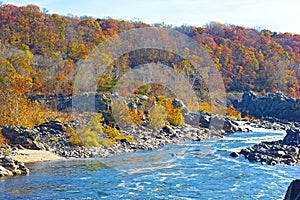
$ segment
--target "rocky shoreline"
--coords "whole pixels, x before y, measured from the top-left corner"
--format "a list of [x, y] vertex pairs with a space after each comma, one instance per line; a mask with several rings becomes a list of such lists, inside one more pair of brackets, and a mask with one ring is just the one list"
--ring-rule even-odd
[[[17, 156], [25, 156], [19, 150], [37, 150], [50, 152], [59, 157], [68, 159], [108, 157], [128, 152], [133, 152], [141, 150], [153, 150], [165, 145], [189, 141], [201, 141], [212, 138], [219, 139], [225, 135], [237, 132], [246, 132], [251, 131], [251, 128], [258, 128], [274, 130], [286, 130], [295, 126], [299, 126], [299, 123], [293, 123], [271, 118], [267, 121], [258, 120], [244, 121], [236, 121], [223, 116], [216, 115], [203, 112], [183, 112], [185, 124], [180, 126], [165, 126], [157, 131], [142, 125], [125, 128], [120, 135], [130, 136], [133, 140], [122, 139], [109, 146], [92, 147], [76, 146], [70, 143], [70, 136], [65, 132], [68, 128], [77, 126], [78, 122], [74, 121], [67, 123], [63, 123], [59, 121], [51, 121], [41, 124], [30, 129], [24, 127], [6, 126], [1, 128], [2, 135], [10, 141], [10, 144], [0, 148], [0, 157], [3, 161], [0, 164], [0, 177], [5, 176], [21, 174], [28, 174], [29, 170], [24, 168], [25, 164], [11, 158], [17, 158]], [[272, 165], [281, 163], [291, 165], [300, 162], [300, 145], [296, 144], [287, 144], [286, 140], [274, 142], [265, 142], [243, 149], [239, 153], [234, 152], [230, 155], [234, 157], [243, 155], [250, 161], [254, 161]], [[58, 103], [62, 110], [69, 108], [72, 103], [70, 96], [66, 99], [62, 97]], [[245, 93], [242, 100], [238, 105], [243, 105], [249, 108], [250, 102], [254, 99], [250, 91], [250, 101], [248, 97], [248, 104], [245, 103], [249, 94]], [[100, 111], [107, 108], [106, 102], [102, 101], [96, 108]], [[186, 108], [180, 100], [174, 102], [185, 110]], [[55, 99], [49, 102], [57, 105]], [[103, 99], [103, 96], [98, 96], [99, 99]], [[77, 98], [88, 98], [80, 96]], [[39, 98], [40, 102], [44, 98]], [[11, 168], [3, 166], [13, 166]], [[22, 172], [19, 173], [20, 168]]]
[[[51, 152], [56, 155], [62, 158], [71, 159], [108, 157], [129, 152], [135, 152], [141, 150], [153, 150], [165, 145], [189, 141], [203, 141], [207, 139], [219, 139], [229, 134], [236, 132], [246, 132], [251, 131], [251, 128], [265, 128], [275, 130], [285, 130], [287, 126], [286, 124], [261, 121], [234, 121], [227, 118], [214, 115], [210, 115], [202, 113], [199, 119], [203, 127], [187, 124], [175, 127], [169, 126], [165, 126], [158, 130], [151, 129], [141, 125], [127, 128], [122, 131], [122, 135], [127, 135], [133, 138], [131, 142], [125, 139], [116, 142], [112, 145], [108, 147], [104, 146], [96, 147], [73, 146], [69, 141], [70, 137], [66, 132], [67, 127], [75, 126], [76, 122], [67, 123], [63, 123], [59, 121], [53, 121], [47, 122], [30, 129], [23, 127], [17, 127], [11, 126], [2, 128], [2, 132], [3, 136], [10, 140], [10, 145], [0, 148], [0, 158], [8, 158], [13, 162], [18, 162], [11, 159], [22, 155], [21, 150], [28, 150], [26, 149]], [[216, 118], [217, 117], [224, 120], [224, 125], [223, 129], [215, 130], [208, 128], [211, 119]], [[4, 171], [0, 170], [0, 176], [6, 176], [9, 174]], [[25, 172], [21, 174], [27, 174], [29, 170], [27, 168]], [[18, 173], [11, 173], [8, 175], [15, 175]]]
[[[201, 141], [210, 138], [218, 138], [222, 137], [227, 133], [223, 130], [217, 131], [213, 131], [206, 128], [196, 127], [187, 124], [175, 127], [165, 126], [159, 130], [155, 130], [139, 125], [141, 126], [130, 127], [122, 131], [122, 135], [130, 135], [134, 140], [131, 142], [125, 139], [116, 142], [112, 145], [108, 147], [103, 146], [97, 147], [88, 147], [72, 145], [69, 141], [70, 137], [65, 131], [67, 127], [72, 126], [72, 124], [67, 124], [57, 121], [51, 121], [30, 129], [23, 127], [17, 127], [11, 126], [2, 128], [2, 133], [4, 137], [10, 140], [10, 144], [0, 148], [0, 159], [8, 160], [19, 163], [11, 158], [18, 156], [20, 151], [25, 149], [49, 151], [61, 157], [70, 159], [75, 158], [85, 158], [108, 157], [128, 152], [132, 152], [142, 150], [153, 150], [167, 144], [177, 143], [187, 141]], [[4, 169], [6, 165], [0, 164], [1, 168], [0, 169], [0, 176], [14, 175], [21, 174], [19, 173], [8, 173], [6, 170], [13, 171], [9, 169]], [[27, 174], [28, 170], [26, 168], [26, 173], [21, 173], [22, 174]]]
[[300, 127], [296, 127], [286, 130], [286, 135], [283, 140], [268, 142], [262, 142], [251, 147], [247, 147], [243, 149], [239, 152], [232, 152], [230, 155], [233, 157], [237, 157], [241, 155], [243, 156], [251, 162], [259, 162], [262, 164], [273, 165], [280, 164], [291, 165], [295, 165], [300, 163]]

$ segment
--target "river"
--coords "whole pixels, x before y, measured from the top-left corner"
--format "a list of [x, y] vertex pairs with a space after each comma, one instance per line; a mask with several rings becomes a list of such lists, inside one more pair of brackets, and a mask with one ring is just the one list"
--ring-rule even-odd
[[217, 141], [192, 142], [166, 146], [154, 151], [143, 151], [135, 153], [130, 153], [110, 158], [100, 159], [36, 163], [30, 164], [31, 174], [27, 176], [19, 176], [7, 178], [0, 178], [0, 199], [205, 199], [269, 199], [282, 199], [290, 182], [294, 179], [300, 178], [300, 166], [286, 166], [280, 165], [272, 166], [262, 165], [258, 163], [251, 163], [242, 157], [234, 158], [229, 157], [230, 152], [246, 146], [250, 146], [263, 140], [277, 140], [283, 138], [284, 133], [264, 132], [253, 132], [251, 133], [237, 133]]

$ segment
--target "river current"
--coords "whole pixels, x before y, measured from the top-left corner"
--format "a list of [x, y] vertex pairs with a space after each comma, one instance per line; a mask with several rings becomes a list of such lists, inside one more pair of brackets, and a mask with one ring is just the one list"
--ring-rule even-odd
[[47, 162], [30, 164], [31, 173], [27, 176], [19, 176], [7, 178], [0, 178], [0, 199], [205, 199], [227, 199], [231, 200], [238, 199], [283, 199], [284, 195], [289, 184], [293, 179], [300, 178], [300, 166], [286, 166], [282, 165], [270, 166], [250, 162], [242, 157], [232, 158], [228, 154], [243, 147], [252, 145], [263, 140], [277, 140], [283, 138], [284, 133], [264, 132], [254, 132], [250, 133], [237, 133], [216, 141], [192, 142], [165, 146], [154, 151], [144, 151], [125, 154], [109, 158], [86, 160]]

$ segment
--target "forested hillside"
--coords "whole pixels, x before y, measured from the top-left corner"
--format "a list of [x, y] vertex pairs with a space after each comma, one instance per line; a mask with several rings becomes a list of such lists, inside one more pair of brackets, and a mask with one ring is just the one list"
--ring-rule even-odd
[[[77, 62], [85, 57], [101, 42], [114, 35], [129, 29], [152, 26], [166, 27], [162, 24], [149, 25], [142, 22], [117, 20], [113, 19], [99, 19], [88, 17], [60, 16], [56, 14], [49, 14], [42, 12], [38, 6], [32, 5], [19, 7], [5, 4], [0, 7], [0, 78], [2, 91], [7, 87], [14, 77], [18, 76], [18, 81], [26, 82], [23, 89], [25, 93], [60, 94], [72, 93], [72, 86]], [[168, 27], [181, 32], [191, 37], [207, 50], [222, 73], [227, 92], [241, 91], [250, 89], [260, 92], [282, 91], [294, 97], [300, 97], [299, 81], [300, 77], [300, 34], [278, 33], [267, 30], [256, 30], [233, 25], [225, 25], [217, 23], [210, 23], [203, 27], [182, 26], [178, 27]], [[140, 58], [129, 56], [137, 52], [132, 52], [114, 62], [113, 70], [105, 76], [99, 78], [99, 91], [109, 91], [118, 78], [118, 72], [141, 63], [162, 62], [174, 67], [181, 67], [186, 66], [186, 61], [178, 58], [170, 53], [157, 50], [149, 50]], [[10, 85], [23, 85], [14, 83]]]

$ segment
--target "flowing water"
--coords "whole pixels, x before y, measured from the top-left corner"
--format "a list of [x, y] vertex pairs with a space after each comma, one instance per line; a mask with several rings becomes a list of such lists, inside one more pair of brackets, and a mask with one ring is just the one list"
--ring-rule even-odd
[[0, 178], [0, 199], [206, 199], [282, 199], [291, 180], [300, 178], [300, 166], [285, 166], [281, 165], [273, 166], [262, 165], [258, 163], [250, 163], [242, 157], [232, 159], [229, 155], [231, 151], [236, 151], [242, 147], [249, 146], [262, 140], [277, 140], [283, 138], [283, 133], [261, 133], [237, 133], [217, 141], [193, 142], [166, 146], [154, 151], [145, 151], [117, 156], [112, 158], [100, 159], [36, 163], [30, 165], [31, 174], [27, 176], [19, 176], [7, 178]]

